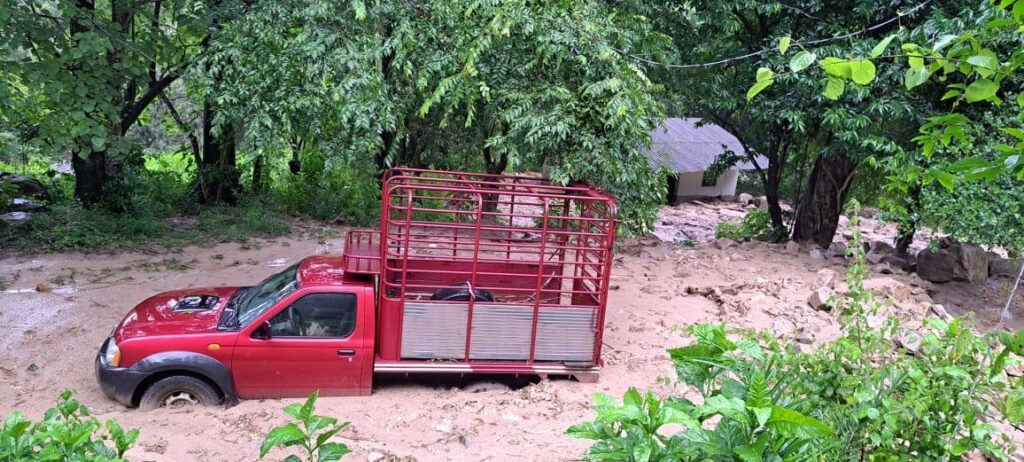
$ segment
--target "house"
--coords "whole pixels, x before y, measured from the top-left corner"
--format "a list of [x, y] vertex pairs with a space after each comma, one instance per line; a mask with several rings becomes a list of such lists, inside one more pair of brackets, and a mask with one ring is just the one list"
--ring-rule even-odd
[[[669, 175], [667, 197], [669, 202], [699, 198], [721, 197], [730, 200], [736, 193], [737, 182], [741, 171], [755, 169], [745, 157], [746, 152], [738, 139], [719, 126], [709, 123], [701, 124], [701, 118], [667, 118], [663, 124], [652, 131], [652, 147], [643, 151], [653, 169], [668, 171]], [[716, 158], [727, 151], [731, 152], [744, 158], [715, 178], [706, 172], [715, 162]]]

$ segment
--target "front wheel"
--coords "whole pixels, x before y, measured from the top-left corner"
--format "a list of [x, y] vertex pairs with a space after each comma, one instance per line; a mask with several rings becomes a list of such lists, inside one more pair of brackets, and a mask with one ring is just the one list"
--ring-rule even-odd
[[152, 384], [145, 392], [141, 398], [138, 409], [145, 410], [151, 410], [163, 407], [176, 408], [191, 406], [213, 406], [221, 403], [221, 399], [217, 391], [208, 383], [198, 378], [189, 376], [172, 376], [160, 380]]

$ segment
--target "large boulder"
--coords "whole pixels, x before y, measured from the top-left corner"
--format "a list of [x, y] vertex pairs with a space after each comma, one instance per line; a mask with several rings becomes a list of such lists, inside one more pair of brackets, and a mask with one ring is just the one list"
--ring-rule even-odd
[[1020, 270], [1020, 266], [1024, 264], [1024, 260], [1016, 259], [1018, 260], [1003, 258], [996, 256], [989, 259], [989, 274], [993, 277], [1015, 277]]
[[989, 264], [988, 257], [983, 249], [977, 246], [966, 244], [943, 243], [938, 250], [924, 249], [917, 255], [917, 273], [921, 278], [931, 282], [939, 283], [953, 281], [969, 281], [973, 283], [983, 282], [988, 278]]
[[44, 198], [48, 196], [48, 189], [40, 182], [32, 178], [7, 172], [0, 172], [0, 183], [13, 185], [17, 190], [17, 195], [24, 196], [28, 196]]

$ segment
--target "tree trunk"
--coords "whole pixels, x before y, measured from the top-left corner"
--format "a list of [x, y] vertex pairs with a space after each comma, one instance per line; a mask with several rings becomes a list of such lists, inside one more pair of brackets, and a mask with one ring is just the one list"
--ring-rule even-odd
[[795, 222], [792, 240], [799, 242], [812, 242], [824, 249], [828, 248], [831, 244], [837, 228], [857, 166], [856, 162], [844, 156], [831, 156], [819, 155], [811, 171], [803, 188]]
[[304, 143], [302, 137], [295, 136], [290, 139], [290, 145], [292, 157], [288, 164], [290, 173], [297, 176], [301, 171], [301, 163], [300, 154], [303, 149]]
[[909, 190], [909, 202], [907, 205], [907, 218], [902, 222], [898, 224], [897, 231], [898, 233], [894, 242], [896, 255], [906, 257], [910, 246], [913, 242], [917, 227], [917, 221], [916, 216], [917, 212], [920, 208], [921, 192], [921, 188], [919, 184]]
[[88, 156], [84, 157], [72, 153], [72, 168], [75, 174], [74, 196], [85, 206], [91, 206], [100, 202], [104, 197], [105, 188], [108, 178], [106, 155], [105, 151], [93, 151]]
[[262, 193], [264, 186], [263, 172], [264, 156], [261, 154], [254, 159], [252, 174], [252, 189], [253, 193], [258, 194]]
[[213, 134], [213, 122], [215, 111], [210, 102], [205, 102], [203, 112], [203, 156], [202, 163], [198, 166], [202, 184], [204, 188], [198, 189], [200, 193], [198, 199], [201, 203], [208, 204], [223, 202], [233, 204], [236, 200], [236, 193], [239, 187], [239, 173], [236, 166], [236, 150], [234, 128], [230, 122], [222, 126], [218, 134]]

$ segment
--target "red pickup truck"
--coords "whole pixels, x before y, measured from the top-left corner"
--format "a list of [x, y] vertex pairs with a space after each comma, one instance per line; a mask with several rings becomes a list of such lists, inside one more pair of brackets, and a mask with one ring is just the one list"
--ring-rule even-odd
[[588, 185], [557, 186], [536, 177], [402, 169], [389, 170], [383, 182], [380, 230], [350, 230], [342, 256], [311, 256], [251, 287], [217, 287], [177, 290], [152, 296], [130, 311], [101, 345], [94, 368], [103, 393], [123, 404], [149, 409], [163, 406], [232, 403], [239, 399], [303, 396], [316, 389], [323, 395], [369, 395], [375, 375], [411, 373], [569, 375], [583, 381], [596, 381], [601, 364], [601, 346], [615, 228], [615, 201], [609, 194]]

